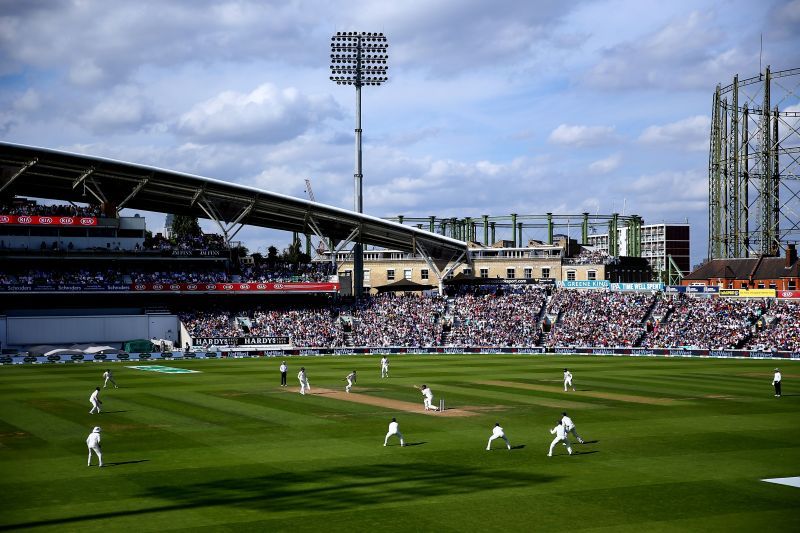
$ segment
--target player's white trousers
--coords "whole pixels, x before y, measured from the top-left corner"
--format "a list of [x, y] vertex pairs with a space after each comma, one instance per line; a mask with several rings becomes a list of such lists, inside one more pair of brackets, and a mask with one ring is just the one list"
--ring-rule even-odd
[[502, 438], [505, 442], [507, 446], [507, 448], [511, 449], [510, 443], [506, 436], [504, 435], [501, 436], [493, 435], [489, 438], [489, 440], [487, 444], [487, 450], [491, 449], [491, 444], [495, 439]]
[[548, 455], [552, 455], [554, 447], [560, 442], [567, 447], [568, 453], [572, 455], [572, 449], [569, 441], [567, 438], [561, 439], [557, 436], [551, 443], [549, 450]]
[[99, 462], [99, 466], [103, 466], [102, 453], [100, 446], [95, 446], [88, 449], [88, 455], [87, 466], [91, 466], [92, 452], [94, 451], [97, 457]]
[[575, 428], [576, 427], [574, 427], [567, 431], [567, 433], [570, 433], [577, 439], [579, 443], [583, 443], [583, 439], [579, 436]]
[[568, 390], [568, 386], [574, 388], [573, 384], [572, 386], [572, 381], [571, 379], [569, 380], [565, 380], [564, 383], [564, 390], [565, 392]]
[[95, 401], [90, 401], [93, 407], [92, 408], [90, 411], [90, 414], [92, 414], [96, 411], [98, 413], [102, 412], [101, 411], [99, 404]]
[[388, 441], [388, 438], [393, 435], [397, 435], [400, 440], [401, 446], [404, 446], [404, 439], [401, 432], [397, 431], [399, 432], [394, 433], [390, 432], [387, 432], [384, 442], [384, 446], [386, 446]]

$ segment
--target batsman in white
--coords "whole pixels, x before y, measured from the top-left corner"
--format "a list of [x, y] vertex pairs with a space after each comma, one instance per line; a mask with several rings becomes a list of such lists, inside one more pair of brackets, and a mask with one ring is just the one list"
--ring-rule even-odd
[[568, 386], [572, 388], [573, 391], [575, 391], [575, 387], [572, 383], [572, 379], [573, 377], [571, 372], [566, 368], [564, 368], [564, 375], [563, 373], [564, 381], [564, 391], [567, 392], [568, 388]]
[[89, 399], [92, 406], [92, 408], [89, 412], [89, 414], [94, 414], [95, 411], [99, 414], [101, 411], [100, 405], [103, 404], [99, 398], [100, 391], [100, 387], [96, 387], [95, 392], [94, 390]]
[[346, 384], [345, 391], [349, 394], [351, 390], [354, 383], [356, 382], [357, 378], [356, 370], [354, 370], [346, 376], [345, 379], [347, 382], [347, 386]]
[[500, 425], [498, 421], [492, 430], [492, 435], [489, 439], [486, 450], [490, 452], [492, 440], [493, 441], [501, 437], [505, 441], [508, 450], [511, 450], [511, 446], [509, 441], [507, 437], [505, 436], [503, 428]]
[[426, 411], [431, 410], [438, 411], [437, 407], [433, 405], [433, 394], [430, 388], [425, 384], [420, 387], [414, 386], [419, 389], [423, 395], [424, 407]]
[[103, 463], [101, 445], [100, 446], [101, 438], [100, 434], [101, 428], [96, 426], [86, 439], [86, 443], [88, 448], [88, 455], [87, 466], [91, 466], [92, 452], [96, 453], [99, 463], [99, 467], [103, 467]]
[[396, 420], [396, 418], [392, 418], [392, 420], [389, 424], [387, 433], [384, 440], [384, 446], [387, 446], [388, 438], [393, 435], [397, 435], [399, 438], [401, 447], [405, 446], [404, 439], [402, 434], [399, 430], [399, 425]]
[[300, 385], [300, 394], [305, 395], [307, 390], [309, 393], [311, 390], [309, 382], [306, 373], [305, 368], [301, 367], [300, 371], [298, 373], [298, 378]]
[[555, 434], [556, 436], [551, 443], [549, 449], [548, 453], [548, 457], [552, 457], [552, 453], [555, 446], [560, 442], [565, 446], [566, 446], [569, 454], [572, 455], [572, 449], [569, 441], [567, 437], [566, 431], [563, 425], [561, 420], [559, 420], [554, 428], [550, 432], [551, 434]]

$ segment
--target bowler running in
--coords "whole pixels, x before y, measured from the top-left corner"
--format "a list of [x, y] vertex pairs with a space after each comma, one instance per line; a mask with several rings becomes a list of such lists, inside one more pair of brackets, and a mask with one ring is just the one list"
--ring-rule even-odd
[[568, 386], [572, 388], [572, 391], [575, 391], [575, 388], [572, 382], [572, 377], [573, 379], [572, 373], [566, 368], [565, 367], [563, 376], [564, 378], [564, 391], [567, 392], [568, 390]]
[[357, 379], [357, 375], [356, 370], [353, 370], [352, 372], [348, 374], [345, 378], [347, 384], [345, 387], [345, 391], [349, 394], [351, 390], [353, 385], [356, 381]]
[[300, 394], [305, 395], [306, 393], [311, 391], [310, 385], [306, 373], [305, 368], [302, 366], [297, 376], [300, 384]]

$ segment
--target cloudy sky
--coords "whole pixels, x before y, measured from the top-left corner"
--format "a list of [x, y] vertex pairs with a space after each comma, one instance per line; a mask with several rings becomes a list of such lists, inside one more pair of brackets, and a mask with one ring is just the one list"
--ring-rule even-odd
[[[95, 0], [0, 0], [0, 140], [91, 154], [228, 180], [296, 196], [305, 196], [305, 178], [311, 178], [317, 201], [352, 208], [354, 89], [329, 82], [330, 36], [337, 31], [381, 31], [390, 39], [390, 82], [363, 90], [364, 212], [377, 216], [464, 216], [588, 212], [639, 214], [648, 222], [691, 222], [693, 263], [701, 261], [707, 250], [707, 153], [712, 94], [717, 83], [729, 84], [736, 72], [746, 77], [758, 74], [760, 42], [763, 33], [762, 63], [778, 70], [800, 67], [800, 0], [649, 1], [411, 0], [400, 2]], [[286, 235], [248, 229], [239, 234], [252, 250], [288, 243]], [[147, 217], [151, 229], [159, 230], [164, 217]]]

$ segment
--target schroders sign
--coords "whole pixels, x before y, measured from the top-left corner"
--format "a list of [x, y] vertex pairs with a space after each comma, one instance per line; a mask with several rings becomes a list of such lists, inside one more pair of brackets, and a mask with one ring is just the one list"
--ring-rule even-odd
[[340, 283], [322, 282], [305, 282], [263, 283], [256, 282], [246, 283], [201, 283], [137, 283], [130, 286], [130, 291], [141, 292], [167, 292], [200, 293], [218, 292], [225, 293], [274, 292], [339, 292]]
[[40, 216], [18, 215], [0, 215], [0, 224], [35, 225], [58, 226], [94, 226], [98, 225], [98, 218], [94, 217], [60, 216]]

